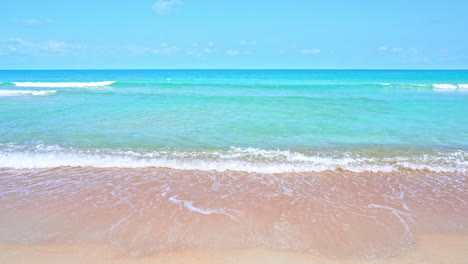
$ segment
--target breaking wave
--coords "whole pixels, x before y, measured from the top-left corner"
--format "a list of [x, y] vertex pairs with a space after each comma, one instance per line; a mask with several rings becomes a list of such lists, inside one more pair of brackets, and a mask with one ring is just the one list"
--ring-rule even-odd
[[364, 155], [350, 152], [340, 153], [335, 153], [324, 151], [312, 151], [305, 153], [288, 150], [270, 150], [255, 148], [246, 148], [232, 147], [228, 149], [194, 150], [165, 149], [154, 151], [119, 150], [103, 149], [90, 149], [64, 148], [56, 145], [46, 146], [41, 144], [34, 147], [27, 147], [10, 144], [0, 144], [0, 167], [19, 168], [49, 168], [65, 166], [79, 167], [122, 168], [132, 168], [155, 167], [189, 170], [216, 171], [236, 171], [266, 173], [304, 172], [317, 172], [331, 170], [342, 170], [356, 172], [388, 172], [400, 170], [424, 170], [436, 172], [468, 172], [468, 153], [462, 150], [443, 152], [423, 153], [404, 155], [399, 154], [383, 156]]
[[53, 87], [54, 88], [74, 88], [89, 87], [93, 87], [108, 86], [113, 84], [117, 81], [104, 81], [100, 82], [11, 82], [14, 84], [19, 87], [32, 87], [49, 88]]
[[31, 95], [38, 96], [52, 94], [56, 93], [56, 90], [36, 90], [38, 91], [32, 90], [0, 90], [0, 96], [20, 96]]

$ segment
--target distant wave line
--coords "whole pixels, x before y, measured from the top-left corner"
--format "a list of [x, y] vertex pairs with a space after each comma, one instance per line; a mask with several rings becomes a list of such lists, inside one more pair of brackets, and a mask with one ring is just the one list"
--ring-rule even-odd
[[117, 82], [115, 81], [102, 81], [100, 82], [11, 82], [14, 84], [19, 87], [32, 87], [49, 88], [53, 87], [54, 88], [72, 88], [87, 87], [91, 87], [108, 86], [113, 84]]
[[[210, 82], [172, 82], [171, 79], [166, 79], [162, 80], [148, 80], [140, 82], [126, 81], [110, 81], [88, 82], [10, 82], [18, 87], [45, 88], [76, 88], [99, 87], [103, 87], [117, 84], [117, 87], [129, 85], [140, 85], [147, 86], [145, 85], [178, 86], [209, 86], [238, 87], [276, 88], [289, 87], [301, 87], [340, 86], [366, 86], [371, 85], [387, 87], [411, 88], [412, 87], [427, 88], [440, 91], [468, 90], [468, 84], [432, 83], [434, 84], [400, 83], [384, 83], [386, 82], [378, 83], [309, 83], [287, 84], [277, 83], [273, 84], [269, 83], [255, 83], [254, 85], [247, 83], [240, 83], [234, 84], [230, 83]], [[3, 85], [7, 83], [0, 82]]]
[[38, 91], [30, 90], [0, 90], [0, 96], [20, 96], [31, 95], [38, 96], [51, 94], [56, 93], [56, 90], [36, 90]]

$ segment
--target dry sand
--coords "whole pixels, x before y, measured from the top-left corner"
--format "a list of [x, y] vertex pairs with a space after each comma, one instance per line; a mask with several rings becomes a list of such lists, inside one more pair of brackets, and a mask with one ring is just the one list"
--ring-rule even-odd
[[162, 263], [166, 264], [181, 263], [266, 263], [272, 264], [277, 263], [317, 263], [324, 264], [333, 263], [362, 264], [378, 263], [386, 264], [433, 263], [442, 264], [446, 263], [457, 264], [468, 264], [468, 235], [440, 234], [426, 234], [419, 236], [416, 250], [406, 255], [394, 258], [367, 260], [349, 260], [328, 258], [306, 253], [279, 251], [259, 248], [236, 250], [187, 250], [156, 254], [151, 256], [143, 257], [133, 257], [122, 255], [105, 244], [51, 244], [29, 245], [0, 245], [0, 263], [5, 264], [39, 264], [43, 263], [52, 264], [60, 263], [79, 264], [133, 263]]

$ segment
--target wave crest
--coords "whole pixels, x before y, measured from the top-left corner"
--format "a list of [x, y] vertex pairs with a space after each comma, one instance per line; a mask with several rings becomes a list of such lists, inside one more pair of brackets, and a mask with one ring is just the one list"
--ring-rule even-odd
[[0, 144], [0, 167], [21, 168], [47, 168], [64, 166], [109, 168], [113, 167], [126, 168], [158, 167], [185, 170], [220, 171], [238, 171], [264, 173], [306, 172], [317, 172], [331, 170], [343, 170], [355, 172], [388, 172], [400, 170], [425, 170], [437, 172], [468, 172], [468, 153], [462, 150], [447, 152], [441, 152], [386, 156], [364, 155], [349, 152], [343, 153], [335, 153], [323, 151], [313, 151], [305, 153], [296, 152], [291, 150], [270, 150], [254, 148], [244, 148], [232, 147], [228, 149], [198, 150], [191, 150], [165, 149], [154, 151], [145, 151], [125, 150], [64, 148], [59, 146], [50, 146], [38, 145], [31, 148], [10, 144]]
[[457, 89], [457, 85], [451, 84], [435, 84], [433, 85], [435, 89], [448, 89], [452, 90]]
[[36, 90], [38, 91], [30, 90], [0, 90], [0, 96], [20, 96], [31, 95], [38, 96], [51, 94], [56, 93], [56, 90]]
[[104, 81], [100, 82], [11, 82], [14, 84], [19, 87], [37, 87], [44, 88], [49, 87], [49, 88], [53, 87], [58, 88], [74, 88], [89, 87], [93, 87], [108, 86], [113, 84], [117, 81]]

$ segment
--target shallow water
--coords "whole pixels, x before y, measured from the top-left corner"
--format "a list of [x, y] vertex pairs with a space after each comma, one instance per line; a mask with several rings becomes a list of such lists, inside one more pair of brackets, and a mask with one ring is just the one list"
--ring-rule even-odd
[[254, 173], [176, 170], [152, 168], [120, 169], [114, 168], [86, 168], [61, 167], [52, 169], [0, 169], [0, 228], [0, 243], [52, 243], [103, 242], [110, 243], [114, 249], [128, 255], [139, 256], [174, 250], [195, 248], [222, 249], [265, 247], [275, 249], [311, 252], [325, 256], [370, 258], [396, 256], [409, 252], [415, 247], [415, 236], [419, 233], [468, 233], [468, 222], [466, 176], [460, 173], [434, 173], [426, 171], [404, 171], [388, 173], [317, 172], [313, 173], [261, 174]]

